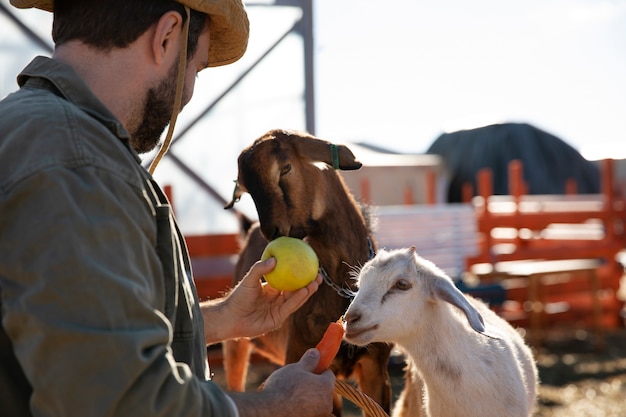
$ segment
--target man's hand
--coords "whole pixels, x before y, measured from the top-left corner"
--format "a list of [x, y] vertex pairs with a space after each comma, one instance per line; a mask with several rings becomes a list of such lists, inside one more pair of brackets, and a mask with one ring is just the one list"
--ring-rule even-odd
[[272, 270], [276, 263], [274, 257], [269, 259], [255, 263], [238, 285], [224, 298], [213, 302], [203, 303], [202, 307], [205, 323], [205, 333], [208, 344], [227, 339], [242, 337], [254, 337], [276, 329], [281, 326], [288, 317], [305, 303], [312, 294], [316, 292], [323, 279], [319, 274], [315, 280], [305, 287], [299, 290], [291, 292], [278, 291], [265, 283], [261, 282], [262, 276]]
[[242, 416], [247, 415], [252, 410], [259, 416], [277, 417], [290, 416], [310, 417], [321, 416], [326, 417], [332, 413], [332, 402], [335, 379], [334, 375], [329, 369], [318, 375], [312, 372], [319, 360], [321, 354], [315, 349], [309, 349], [297, 363], [289, 364], [272, 373], [264, 383], [259, 393], [253, 394], [249, 393], [245, 394], [235, 393], [229, 394], [235, 402]]

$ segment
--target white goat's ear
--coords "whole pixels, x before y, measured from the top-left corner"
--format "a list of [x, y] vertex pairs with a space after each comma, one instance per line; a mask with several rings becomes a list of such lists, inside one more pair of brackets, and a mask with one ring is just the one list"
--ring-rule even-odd
[[478, 311], [468, 300], [464, 295], [451, 281], [443, 279], [438, 279], [435, 289], [436, 295], [441, 299], [459, 308], [465, 315], [472, 329], [481, 334], [494, 339], [502, 339], [496, 332], [492, 332], [493, 328], [489, 325], [489, 329], [486, 327], [482, 317]]

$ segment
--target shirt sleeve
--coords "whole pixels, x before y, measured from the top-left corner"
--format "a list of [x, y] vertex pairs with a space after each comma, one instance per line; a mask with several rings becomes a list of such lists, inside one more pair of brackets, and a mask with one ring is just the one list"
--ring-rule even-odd
[[234, 401], [230, 396], [226, 395], [226, 397], [232, 408], [234, 417], [240, 417], [237, 406], [236, 405]]
[[170, 348], [172, 334], [171, 323], [160, 311], [163, 302], [161, 265], [154, 248], [154, 220], [140, 189], [136, 189], [116, 172], [91, 165], [71, 167], [51, 167], [38, 171], [18, 182], [0, 195], [0, 251], [0, 284], [2, 296], [2, 324], [10, 338], [17, 358], [32, 388], [31, 409], [34, 415], [119, 416], [237, 416], [236, 408], [216, 384], [195, 377], [187, 365], [175, 361]]

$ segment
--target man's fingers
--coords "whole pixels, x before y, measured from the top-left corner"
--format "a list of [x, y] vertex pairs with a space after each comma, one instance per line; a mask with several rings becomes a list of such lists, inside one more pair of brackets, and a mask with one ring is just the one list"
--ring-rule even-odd
[[276, 259], [272, 257], [262, 261], [257, 261], [250, 269], [246, 274], [241, 282], [251, 282], [255, 285], [257, 285], [257, 281], [261, 280], [264, 274], [271, 272], [274, 268], [276, 264]]
[[317, 291], [322, 281], [321, 275], [318, 275], [315, 280], [310, 283], [305, 287], [296, 291], [284, 293], [285, 297], [285, 302], [281, 309], [281, 316], [285, 317], [295, 311], [305, 303], [309, 298], [313, 294]]
[[299, 362], [305, 370], [312, 372], [316, 367], [320, 359], [320, 353], [316, 348], [308, 349], [300, 359]]

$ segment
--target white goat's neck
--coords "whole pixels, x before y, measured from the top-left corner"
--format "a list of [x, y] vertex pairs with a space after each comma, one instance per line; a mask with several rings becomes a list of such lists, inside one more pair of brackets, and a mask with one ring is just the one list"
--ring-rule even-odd
[[398, 345], [410, 356], [419, 369], [430, 391], [455, 396], [454, 391], [449, 388], [461, 382], [468, 377], [467, 373], [468, 367], [471, 368], [472, 360], [471, 351], [476, 343], [476, 338], [467, 332], [465, 317], [459, 310], [445, 302], [437, 300], [424, 307], [424, 316], [419, 319], [422, 326], [420, 334], [416, 337], [412, 335], [397, 341]]

